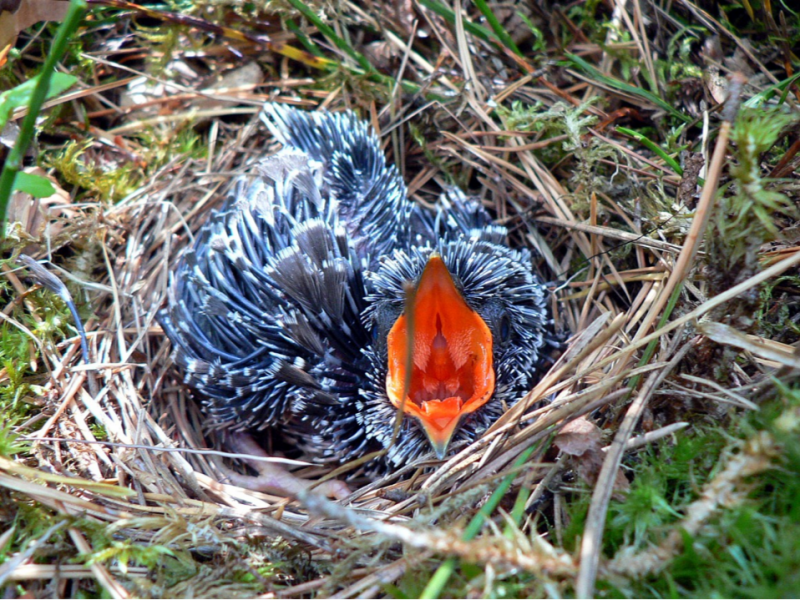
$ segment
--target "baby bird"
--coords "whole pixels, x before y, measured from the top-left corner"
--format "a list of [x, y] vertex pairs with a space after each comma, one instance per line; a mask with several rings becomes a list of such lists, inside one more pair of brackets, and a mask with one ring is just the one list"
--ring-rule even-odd
[[[281, 152], [261, 160], [249, 174], [241, 178], [221, 208], [213, 213], [171, 273], [167, 305], [157, 316], [174, 348], [173, 358], [188, 386], [195, 390], [210, 428], [225, 429], [235, 450], [254, 452], [259, 432], [271, 429], [300, 449], [305, 459], [322, 464], [342, 464], [377, 450], [386, 451], [363, 468], [376, 473], [433, 454], [442, 460], [451, 446], [472, 441], [533, 386], [540, 373], [547, 345], [556, 345], [542, 282], [533, 274], [530, 251], [506, 246], [506, 228], [494, 224], [483, 207], [452, 188], [433, 213], [410, 201], [398, 169], [387, 164], [376, 135], [353, 113], [306, 112], [269, 103], [262, 112], [262, 121], [283, 145]], [[304, 485], [259, 463], [261, 480], [252, 486], [292, 493]], [[395, 436], [398, 410], [403, 416]]]

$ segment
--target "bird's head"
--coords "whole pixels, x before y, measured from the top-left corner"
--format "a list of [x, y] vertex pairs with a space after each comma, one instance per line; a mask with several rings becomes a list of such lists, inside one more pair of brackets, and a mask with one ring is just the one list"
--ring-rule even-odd
[[549, 325], [543, 286], [532, 273], [530, 252], [513, 250], [498, 242], [504, 228], [486, 228], [469, 235], [431, 247], [414, 248], [384, 257], [378, 269], [369, 276], [372, 289], [364, 322], [373, 332], [373, 343], [366, 352], [372, 364], [371, 384], [362, 391], [362, 408], [356, 417], [367, 434], [389, 447], [397, 409], [407, 417], [388, 457], [394, 464], [403, 464], [432, 450], [442, 459], [453, 441], [471, 441], [526, 392], [539, 373]]
[[435, 253], [430, 256], [418, 281], [407, 297], [404, 313], [397, 319], [387, 336], [388, 370], [386, 382], [387, 395], [394, 406], [418, 420], [438, 457], [443, 458], [455, 431], [464, 416], [477, 410], [491, 398], [495, 388], [492, 333], [483, 318], [468, 305], [439, 254]]

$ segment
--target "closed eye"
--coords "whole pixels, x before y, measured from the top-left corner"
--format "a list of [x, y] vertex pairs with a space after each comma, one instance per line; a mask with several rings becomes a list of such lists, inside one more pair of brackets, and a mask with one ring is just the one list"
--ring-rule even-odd
[[510, 340], [512, 332], [511, 324], [510, 320], [508, 316], [504, 314], [501, 318], [498, 330], [500, 340], [503, 342], [507, 342]]

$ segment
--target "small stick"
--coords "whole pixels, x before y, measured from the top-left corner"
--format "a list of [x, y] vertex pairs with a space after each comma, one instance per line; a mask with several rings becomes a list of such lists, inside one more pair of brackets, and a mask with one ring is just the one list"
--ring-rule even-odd
[[687, 343], [673, 358], [665, 368], [651, 374], [637, 397], [629, 407], [622, 423], [606, 455], [593, 495], [586, 521], [580, 555], [580, 566], [576, 587], [576, 598], [592, 598], [600, 559], [602, 536], [606, 520], [608, 507], [614, 488], [614, 481], [632, 432], [654, 391], [685, 356], [693, 344]]
[[[589, 598], [593, 596], [600, 558], [602, 537], [609, 503], [613, 489], [613, 482], [627, 442], [652, 392], [689, 348], [688, 344], [670, 362], [668, 366], [658, 374], [652, 374], [629, 409], [606, 457], [593, 494], [581, 547], [580, 569], [576, 584], [576, 597]], [[738, 111], [746, 78], [741, 73], [734, 73], [731, 78], [727, 100], [722, 112], [722, 123], [704, 187], [687, 239], [664, 289], [650, 310], [632, 341], [635, 342], [645, 334], [683, 280], [688, 269], [697, 253], [710, 217], [716, 190], [725, 156], [731, 127]], [[628, 356], [634, 351], [636, 345], [632, 344], [625, 357], [619, 364], [626, 365]], [[650, 353], [657, 341], [653, 339], [645, 354]]]
[[645, 334], [662, 310], [674, 290], [683, 280], [687, 271], [697, 254], [711, 215], [714, 199], [728, 144], [731, 127], [740, 106], [742, 90], [747, 80], [741, 73], [734, 73], [731, 78], [727, 100], [722, 112], [723, 121], [720, 128], [716, 145], [710, 163], [704, 187], [692, 223], [682, 250], [676, 262], [671, 276], [640, 327], [633, 341]]

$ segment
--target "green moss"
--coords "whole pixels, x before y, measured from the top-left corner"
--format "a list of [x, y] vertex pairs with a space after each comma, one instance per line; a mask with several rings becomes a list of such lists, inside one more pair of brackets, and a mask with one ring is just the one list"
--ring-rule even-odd
[[730, 251], [730, 260], [734, 261], [747, 251], [748, 239], [756, 236], [763, 242], [775, 239], [780, 234], [773, 217], [775, 213], [794, 214], [793, 206], [787, 196], [770, 186], [770, 182], [763, 176], [761, 162], [763, 153], [771, 149], [784, 129], [798, 121], [798, 116], [785, 108], [742, 109], [731, 132], [731, 139], [735, 146], [736, 161], [731, 167], [730, 171], [734, 181], [732, 187], [733, 194], [723, 193], [715, 221], [715, 230], [725, 238]]
[[101, 161], [89, 152], [94, 143], [93, 139], [80, 142], [71, 141], [58, 151], [46, 156], [45, 161], [49, 166], [55, 168], [63, 179], [70, 184], [78, 186], [94, 198], [115, 203], [138, 189], [162, 167], [169, 161], [180, 155], [186, 160], [204, 158], [207, 152], [207, 147], [200, 143], [200, 137], [193, 127], [194, 123], [189, 122], [170, 129], [167, 135], [163, 130], [144, 130], [137, 135], [143, 149], [140, 164], [129, 161], [125, 162]]
[[142, 156], [147, 166], [143, 171], [144, 178], [151, 176], [169, 161], [175, 159], [176, 155], [180, 155], [183, 160], [199, 160], [207, 157], [207, 145], [203, 143], [200, 136], [194, 129], [194, 123], [188, 121], [166, 132], [162, 130], [148, 129], [138, 133], [137, 137], [146, 154]]
[[[604, 553], [611, 556], [624, 545], [631, 545], [638, 549], [660, 539], [666, 527], [681, 518], [680, 509], [696, 498], [697, 492], [717, 462], [720, 454], [727, 441], [721, 429], [699, 426], [690, 433], [680, 432], [674, 442], [665, 442], [651, 447], [628, 459], [627, 469], [633, 478], [630, 491], [623, 502], [614, 501], [610, 504], [606, 531], [604, 535]], [[569, 524], [565, 530], [565, 548], [577, 551], [585, 525], [585, 520], [591, 498], [590, 489], [572, 499], [568, 505]]]
[[592, 192], [604, 190], [610, 183], [607, 177], [598, 175], [611, 175], [613, 170], [607, 173], [607, 167], [598, 162], [603, 159], [617, 159], [618, 155], [613, 146], [600, 140], [595, 136], [585, 137], [589, 128], [596, 124], [598, 118], [587, 111], [589, 103], [574, 107], [558, 102], [551, 108], [545, 109], [540, 105], [525, 105], [516, 101], [509, 107], [498, 107], [497, 111], [506, 130], [540, 132], [544, 138], [566, 135], [567, 139], [559, 145], [553, 145], [546, 151], [545, 160], [546, 164], [555, 164], [561, 162], [566, 156], [572, 156], [575, 164], [570, 167], [571, 176], [569, 180], [573, 189], [580, 190], [573, 198], [572, 210], [582, 214], [587, 210]]
[[[602, 43], [605, 39], [606, 27], [606, 22], [605, 15], [599, 14], [599, 10], [602, 6], [601, 0], [587, 0], [587, 1], [571, 5], [567, 12], [568, 17], [589, 38], [598, 43]], [[565, 41], [572, 39], [573, 33], [571, 29], [564, 24], [561, 24], [562, 30], [562, 35]]]
[[0, 456], [9, 458], [16, 454], [20, 454], [29, 450], [30, 446], [28, 442], [21, 441], [13, 430], [16, 420], [16, 416], [8, 416], [0, 409], [0, 422], [5, 423], [0, 429]]
[[[26, 295], [26, 303], [17, 303], [9, 316], [15, 321], [4, 321], [0, 323], [0, 363], [6, 370], [7, 378], [0, 385], [0, 415], [13, 422], [29, 414], [37, 404], [42, 391], [40, 386], [46, 373], [41, 362], [40, 345], [53, 345], [77, 333], [72, 327], [70, 312], [61, 299], [45, 290], [40, 289]], [[0, 279], [0, 297], [9, 302], [16, 297], [16, 292], [6, 279]], [[37, 319], [29, 312], [31, 306], [36, 311]]]
[[103, 168], [97, 164], [93, 164], [85, 155], [87, 151], [92, 145], [93, 141], [76, 142], [72, 141], [48, 161], [50, 165], [58, 170], [61, 177], [70, 184], [79, 186], [100, 199], [115, 202], [121, 199], [136, 189], [141, 179], [141, 174], [135, 165], [129, 163], [109, 168]]
[[[774, 147], [782, 131], [799, 120], [797, 115], [782, 107], [762, 108], [742, 108], [731, 133], [735, 158], [730, 167], [731, 183], [721, 188], [711, 222], [711, 230], [707, 238], [710, 294], [717, 294], [746, 279], [759, 270], [758, 257], [764, 243], [778, 239], [782, 228], [781, 219], [794, 219], [799, 215], [796, 206], [782, 191], [780, 185], [767, 179], [764, 172], [765, 153], [776, 152], [782, 154], [781, 149]], [[758, 301], [757, 290], [750, 294], [738, 297], [737, 301], [726, 306], [723, 314], [714, 316], [744, 331], [751, 331]]]
[[186, 36], [181, 36], [180, 33], [183, 28], [173, 23], [165, 23], [152, 27], [146, 27], [140, 24], [136, 28], [137, 36], [143, 39], [148, 47], [147, 60], [147, 72], [157, 77], [162, 76], [174, 53], [181, 43], [185, 44], [187, 40]]
[[[624, 502], [612, 504], [606, 537], [629, 541], [632, 532], [643, 531], [642, 540], [656, 542], [670, 530], [669, 525], [697, 495], [699, 489], [713, 477], [722, 457], [736, 451], [741, 441], [764, 432], [779, 441], [782, 455], [773, 469], [753, 478], [741, 491], [747, 493], [747, 499], [735, 507], [723, 507], [718, 516], [709, 522], [693, 540], [687, 537], [684, 549], [663, 573], [633, 582], [628, 590], [607, 589], [609, 595], [661, 597], [794, 597], [800, 587], [800, 482], [800, 439], [797, 422], [798, 390], [783, 389], [758, 411], [741, 416], [725, 429], [709, 428], [684, 436], [675, 446], [663, 442], [657, 451], [651, 451], [638, 469], [631, 494]], [[649, 512], [641, 499], [644, 490], [657, 494]]]
[[[623, 501], [611, 501], [603, 542], [603, 554], [610, 558], [622, 549], [644, 551], [658, 543], [676, 528], [689, 504], [699, 499], [702, 488], [714, 478], [746, 440], [765, 433], [778, 441], [781, 454], [774, 467], [742, 484], [743, 502], [734, 506], [723, 506], [694, 539], [684, 532], [684, 549], [662, 572], [626, 582], [624, 589], [608, 581], [598, 580], [597, 597], [795, 597], [800, 585], [800, 462], [800, 414], [800, 390], [780, 389], [759, 411], [740, 415], [724, 425], [698, 425], [639, 453], [627, 456], [624, 464], [633, 478], [631, 489]], [[569, 592], [553, 582], [544, 582], [526, 574], [497, 574], [490, 587], [489, 597], [546, 597]], [[567, 497], [568, 524], [564, 533], [566, 550], [578, 552], [592, 491], [588, 490]], [[442, 597], [479, 596], [485, 594], [487, 582], [484, 565], [462, 565]], [[427, 581], [425, 573], [417, 569], [386, 590], [394, 598], [418, 597], [420, 580]]]
[[800, 327], [794, 318], [793, 306], [800, 293], [800, 277], [787, 275], [767, 282], [763, 285], [760, 292], [758, 309], [755, 315], [756, 328], [765, 337], [782, 343], [793, 344], [800, 338]]

